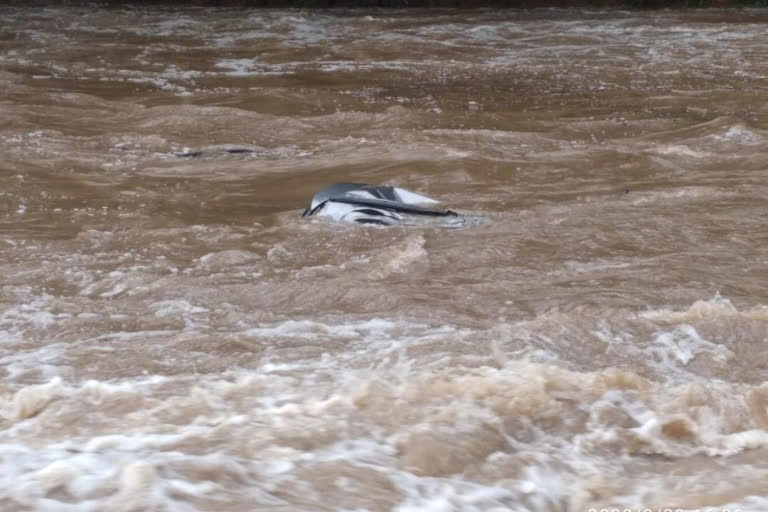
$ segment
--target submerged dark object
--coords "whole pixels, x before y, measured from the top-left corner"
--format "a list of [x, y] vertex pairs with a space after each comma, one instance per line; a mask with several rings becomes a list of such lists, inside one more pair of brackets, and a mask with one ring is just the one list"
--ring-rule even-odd
[[245, 148], [220, 148], [222, 149], [206, 150], [200, 150], [190, 151], [182, 153], [178, 153], [174, 156], [181, 158], [197, 158], [216, 153], [239, 154], [248, 154], [255, 153], [256, 150]]
[[368, 224], [389, 225], [408, 222], [425, 217], [458, 217], [456, 213], [450, 210], [438, 210], [420, 205], [438, 203], [433, 199], [398, 187], [386, 186], [375, 186], [357, 183], [336, 183], [323, 188], [315, 194], [309, 207], [303, 212], [302, 216], [316, 216], [329, 217], [335, 220]]

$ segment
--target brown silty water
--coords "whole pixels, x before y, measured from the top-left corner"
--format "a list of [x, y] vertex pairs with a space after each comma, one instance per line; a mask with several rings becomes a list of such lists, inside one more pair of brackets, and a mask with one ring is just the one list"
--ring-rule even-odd
[[[762, 511], [768, 509], [768, 351], [768, 232], [765, 228], [768, 152], [768, 14], [748, 10], [621, 12], [575, 10], [381, 11], [0, 7], [0, 511], [587, 511], [592, 508]], [[468, 220], [463, 227], [367, 227], [299, 217], [317, 188], [339, 180], [395, 185], [433, 197]], [[179, 158], [184, 151], [204, 151], [198, 158]]]

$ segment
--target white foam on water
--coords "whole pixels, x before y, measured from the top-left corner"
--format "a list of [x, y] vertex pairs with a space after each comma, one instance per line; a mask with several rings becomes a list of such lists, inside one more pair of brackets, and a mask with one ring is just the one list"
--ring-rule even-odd
[[45, 378], [57, 377], [61, 371], [68, 371], [61, 367], [60, 359], [67, 354], [67, 345], [57, 343], [48, 343], [32, 349], [26, 349], [18, 347], [19, 343], [23, 341], [23, 336], [7, 339], [11, 346], [6, 350], [0, 350], [0, 365], [3, 369], [9, 382], [15, 381], [26, 376], [38, 374]]
[[732, 126], [731, 126], [723, 133], [711, 135], [717, 141], [733, 142], [745, 145], [761, 145], [764, 141], [764, 137], [742, 124], [737, 124]]
[[665, 308], [646, 311], [641, 313], [640, 316], [651, 320], [678, 323], [683, 323], [716, 318], [739, 318], [759, 320], [768, 320], [768, 307], [760, 305], [742, 311], [737, 309], [729, 299], [718, 294], [707, 300], [699, 300], [684, 311], [677, 311]]
[[342, 71], [347, 72], [357, 72], [377, 70], [387, 70], [400, 71], [412, 69], [416, 62], [393, 61], [355, 62], [355, 61], [321, 61], [317, 63], [319, 71], [330, 73]]
[[157, 302], [150, 304], [148, 309], [153, 312], [154, 315], [160, 317], [177, 315], [181, 314], [183, 315], [208, 312], [208, 309], [200, 306], [195, 306], [188, 301], [183, 299], [179, 299], [177, 300], [169, 300]]
[[371, 61], [367, 62], [351, 61], [334, 61], [318, 60], [309, 62], [301, 61], [293, 61], [277, 63], [264, 62], [256, 58], [241, 58], [239, 59], [221, 59], [216, 62], [215, 67], [226, 70], [223, 75], [238, 77], [282, 75], [295, 73], [301, 71], [314, 71], [327, 73], [346, 72], [360, 72], [384, 70], [400, 71], [411, 69], [415, 66], [424, 65], [418, 61]]
[[685, 324], [678, 327], [673, 331], [660, 333], [655, 337], [652, 347], [647, 352], [657, 357], [664, 366], [673, 367], [678, 363], [684, 366], [691, 362], [697, 356], [704, 353], [708, 354], [717, 362], [724, 363], [733, 358], [734, 354], [725, 346], [716, 344], [702, 338], [693, 326]]
[[126, 80], [133, 83], [144, 84], [151, 84], [162, 90], [181, 93], [184, 92], [188, 92], [185, 87], [175, 84], [165, 78], [159, 77], [139, 77], [135, 78], [127, 78]]
[[248, 76], [254, 74], [261, 74], [266, 66], [255, 59], [221, 59], [216, 62], [216, 67], [228, 70], [226, 74], [230, 76]]
[[411, 495], [393, 509], [398, 512], [451, 512], [455, 511], [478, 512], [510, 510], [508, 506], [510, 502], [518, 501], [516, 494], [507, 489], [488, 486], [466, 484], [457, 486], [455, 482], [437, 480], [433, 482], [416, 479], [411, 480], [404, 478], [398, 482], [401, 488], [407, 491]]
[[653, 151], [662, 155], [668, 155], [688, 157], [699, 159], [704, 158], [711, 157], [712, 153], [708, 152], [695, 150], [686, 145], [680, 144], [664, 144], [656, 147]]
[[614, 331], [604, 325], [592, 331], [593, 336], [607, 344], [609, 351], [639, 361], [662, 377], [676, 383], [705, 380], [711, 380], [706, 374], [698, 375], [703, 370], [693, 364], [694, 361], [703, 360], [706, 367], [724, 369], [738, 360], [737, 355], [729, 345], [734, 342], [730, 339], [707, 339], [701, 335], [695, 324], [703, 320], [711, 320], [714, 315], [720, 315], [724, 318], [731, 317], [750, 319], [768, 318], [762, 308], [742, 313], [737, 311], [730, 302], [718, 295], [713, 300], [696, 302], [688, 311], [680, 313], [667, 310], [646, 311], [638, 314], [639, 319], [651, 321], [654, 328], [652, 334], [641, 337], [624, 331]]
[[426, 324], [409, 321], [398, 321], [380, 318], [374, 318], [369, 320], [354, 322], [347, 322], [340, 324], [328, 323], [310, 320], [289, 320], [272, 326], [266, 325], [245, 330], [241, 334], [249, 336], [268, 338], [315, 339], [326, 337], [338, 339], [353, 339], [365, 343], [376, 341], [393, 341], [394, 332], [399, 333], [404, 330], [415, 334], [404, 339], [398, 338], [401, 342], [405, 341], [428, 340], [435, 336], [448, 334], [457, 331], [454, 327], [448, 325], [436, 327], [432, 327]]
[[0, 328], [4, 328], [5, 332], [13, 334], [17, 338], [24, 334], [26, 329], [33, 328], [44, 329], [53, 326], [62, 315], [53, 314], [49, 310], [51, 302], [54, 298], [52, 295], [44, 293], [35, 297], [28, 302], [17, 305], [0, 312]]
[[[509, 360], [500, 368], [483, 367], [458, 373], [455, 367], [418, 365], [403, 356], [375, 366], [348, 366], [347, 358], [327, 355], [322, 362], [308, 361], [208, 376], [72, 384], [56, 379], [44, 384], [24, 387], [2, 403], [3, 415], [18, 422], [12, 431], [0, 436], [0, 465], [14, 501], [40, 507], [57, 503], [49, 492], [62, 488], [85, 507], [109, 506], [129, 502], [166, 507], [178, 491], [187, 496], [189, 510], [203, 510], [193, 503], [204, 496], [247, 487], [263, 508], [276, 503], [271, 491], [309, 471], [330, 464], [351, 465], [383, 474], [402, 496], [394, 510], [478, 510], [509, 509], [562, 510], [580, 492], [575, 475], [585, 481], [623, 459], [598, 458], [595, 453], [627, 435], [642, 454], [725, 456], [767, 445], [766, 433], [756, 429], [728, 432], [721, 412], [698, 418], [686, 416], [686, 409], [665, 411], [686, 388], [668, 388], [616, 370], [592, 373], [571, 372], [551, 365]], [[463, 334], [452, 329], [434, 328], [382, 319], [348, 324], [293, 323], [253, 331], [261, 336], [314, 337], [317, 330], [344, 339], [358, 339], [374, 362], [400, 340], [411, 346], [397, 331], [410, 328], [434, 341]], [[49, 430], [62, 410], [80, 410], [93, 415], [97, 408], [139, 399], [153, 402], [123, 417], [118, 433], [94, 425], [73, 436]], [[535, 423], [561, 417], [564, 397], [593, 408], [594, 423], [571, 440], [555, 432], [545, 433]], [[469, 459], [471, 468], [489, 467], [489, 474], [479, 482], [463, 474], [461, 460], [437, 462], [443, 457], [461, 457], [479, 450], [487, 455]], [[505, 436], [497, 433], [505, 418], [528, 418], [535, 436], [527, 441], [512, 429]], [[598, 411], [619, 407], [634, 420], [627, 426]], [[491, 468], [514, 462], [521, 456], [531, 458], [520, 470], [505, 474]], [[196, 415], [178, 423], [156, 422], [167, 413], [183, 414], [188, 409]], [[44, 447], [26, 445], [32, 432], [52, 438]], [[727, 385], [721, 384], [713, 406], [733, 392]], [[203, 441], [215, 451], [205, 455], [189, 449]], [[412, 434], [426, 435], [432, 445], [419, 441], [404, 445]], [[209, 467], [209, 477], [192, 477], [202, 467]], [[306, 447], [289, 444], [293, 435], [299, 435]], [[674, 433], [688, 429], [691, 435], [677, 440]], [[411, 466], [402, 464], [403, 449]], [[431, 471], [449, 471], [439, 477]]]
[[9, 419], [19, 420], [29, 418], [34, 416], [41, 412], [48, 404], [56, 398], [59, 389], [62, 385], [62, 379], [56, 378], [45, 384], [25, 387], [16, 392], [11, 399], [4, 404], [4, 407], [0, 408], [0, 415]]

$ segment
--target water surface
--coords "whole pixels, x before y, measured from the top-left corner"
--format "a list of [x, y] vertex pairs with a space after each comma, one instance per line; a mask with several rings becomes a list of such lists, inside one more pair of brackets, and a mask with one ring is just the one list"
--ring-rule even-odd
[[[572, 10], [494, 11], [332, 11], [141, 8], [0, 8], [0, 509], [11, 511], [528, 511], [581, 512], [600, 507], [765, 511], [768, 473], [768, 232], [765, 228], [768, 154], [768, 14], [747, 10], [616, 12]], [[461, 229], [352, 227], [298, 217], [316, 189], [336, 180], [396, 185], [428, 195], [477, 221]], [[178, 158], [177, 153], [200, 150], [199, 158]]]

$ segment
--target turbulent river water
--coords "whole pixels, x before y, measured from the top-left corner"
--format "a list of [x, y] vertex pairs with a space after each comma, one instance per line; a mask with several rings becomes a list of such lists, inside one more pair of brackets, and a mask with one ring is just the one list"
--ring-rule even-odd
[[[573, 10], [341, 11], [3, 6], [0, 17], [0, 511], [20, 511], [522, 511], [583, 512], [602, 508], [765, 511], [768, 507], [768, 237], [765, 218], [768, 195], [768, 13], [747, 10], [619, 12]], [[362, 226], [299, 218], [316, 189], [338, 180], [395, 185], [430, 196], [472, 221], [459, 228]], [[176, 156], [187, 151], [204, 151], [196, 159]]]

